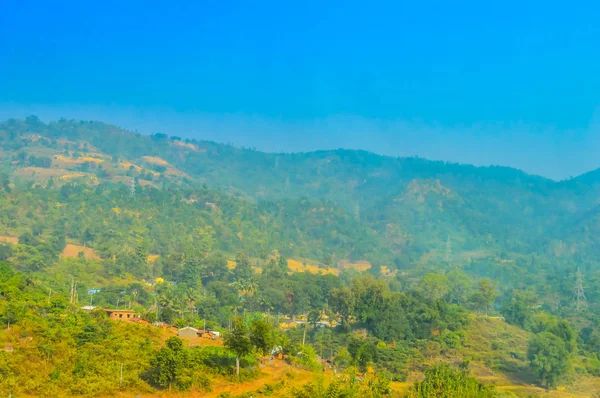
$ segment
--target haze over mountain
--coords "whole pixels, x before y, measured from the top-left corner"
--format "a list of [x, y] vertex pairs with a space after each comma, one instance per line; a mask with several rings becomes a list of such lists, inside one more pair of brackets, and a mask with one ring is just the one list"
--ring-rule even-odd
[[64, 117], [86, 120], [100, 120], [149, 134], [159, 132], [191, 138], [206, 139], [265, 150], [292, 152], [339, 148], [362, 149], [393, 156], [421, 156], [429, 159], [486, 165], [494, 164], [510, 166], [555, 179], [567, 178], [600, 167], [596, 155], [600, 149], [599, 76], [597, 5], [590, 3], [583, 8], [536, 2], [525, 5], [513, 0], [491, 5], [395, 2], [343, 2], [343, 14], [338, 4], [307, 1], [301, 7], [268, 0], [259, 4], [208, 2], [184, 4], [163, 4], [155, 9], [140, 1], [94, 4], [67, 2], [58, 6], [29, 1], [8, 1], [0, 19], [0, 42], [7, 58], [0, 66], [0, 119], [36, 114], [46, 122]]
[[[533, 253], [552, 253], [556, 246], [565, 245], [560, 255], [591, 257], [598, 238], [589, 233], [598, 206], [600, 183], [598, 170], [567, 181], [557, 182], [507, 167], [478, 167], [413, 158], [386, 157], [363, 151], [337, 150], [285, 154], [267, 153], [205, 141], [183, 140], [160, 134], [148, 136], [133, 133], [99, 122], [58, 121], [46, 125], [33, 116], [24, 121], [9, 120], [0, 127], [5, 168], [19, 178], [46, 182], [51, 176], [58, 182], [79, 179], [95, 184], [111, 181], [127, 182], [126, 175], [135, 176], [142, 185], [159, 186], [165, 182], [191, 188], [204, 184], [211, 188], [231, 193], [253, 202], [276, 202], [305, 199], [332, 203], [374, 234], [373, 239], [381, 243], [356, 253], [351, 250], [337, 255], [374, 260], [380, 256], [380, 265], [391, 262], [393, 255], [415, 259], [431, 250], [441, 256], [448, 238], [454, 242], [454, 250], [491, 250], [497, 253], [504, 251], [521, 255]], [[48, 158], [40, 169], [35, 156]], [[309, 251], [301, 254], [307, 257], [318, 257]], [[359, 241], [353, 241], [350, 246], [359, 247]], [[74, 178], [64, 176], [77, 171]], [[550, 255], [556, 261], [560, 256]]]
[[[124, 360], [127, 392], [166, 390], [174, 379], [174, 389], [208, 392], [214, 382], [220, 392], [233, 386], [227, 377], [239, 357], [226, 331], [234, 318], [233, 329], [256, 336], [258, 325], [279, 340], [293, 363], [322, 372], [313, 343], [341, 369], [356, 367], [367, 377], [372, 368], [385, 391], [407, 392], [407, 383], [393, 386], [389, 382], [432, 378], [424, 363], [458, 363], [483, 381], [529, 396], [543, 392], [531, 382], [550, 387], [566, 381], [568, 390], [584, 394], [600, 383], [600, 342], [596, 304], [600, 298], [600, 169], [560, 182], [507, 167], [480, 167], [408, 157], [381, 156], [367, 151], [342, 149], [297, 153], [270, 153], [162, 134], [144, 135], [96, 121], [58, 120], [47, 124], [32, 116], [0, 123], [0, 321], [12, 327], [0, 331], [0, 343], [16, 347], [13, 354], [2, 353], [0, 388], [32, 395], [53, 396], [117, 392], [115, 358], [124, 341], [136, 341]], [[227, 335], [224, 347], [182, 347], [172, 336], [165, 348], [162, 333], [148, 324], [115, 327], [101, 310], [88, 314], [76, 304], [79, 293], [87, 301], [114, 308], [127, 301], [146, 322], [160, 321], [179, 326], [210, 324]], [[182, 353], [177, 363], [188, 372], [165, 380], [160, 374], [165, 349]], [[587, 309], [576, 307], [572, 298], [575, 282], [584, 283]], [[470, 377], [462, 381], [486, 396], [503, 396]], [[258, 349], [243, 353], [242, 372], [249, 372]], [[294, 318], [306, 314], [310, 323], [322, 322], [324, 328], [295, 326]], [[468, 377], [463, 371], [448, 370], [447, 381]], [[39, 348], [26, 349], [19, 336], [30, 336]], [[35, 377], [23, 383], [24, 368], [36, 368]], [[270, 314], [285, 314], [290, 320], [282, 326]], [[370, 390], [349, 396], [387, 396]], [[247, 312], [260, 323], [234, 315]], [[263, 373], [253, 376], [268, 385]], [[369, 389], [380, 384], [364, 383]]]

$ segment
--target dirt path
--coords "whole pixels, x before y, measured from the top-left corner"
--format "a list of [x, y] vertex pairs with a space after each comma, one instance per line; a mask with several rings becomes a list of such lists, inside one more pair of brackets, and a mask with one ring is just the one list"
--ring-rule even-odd
[[[267, 365], [261, 369], [262, 375], [259, 379], [242, 383], [237, 383], [226, 381], [213, 387], [213, 391], [201, 396], [208, 397], [215, 397], [224, 392], [229, 392], [235, 395], [247, 392], [255, 391], [266, 384], [274, 385], [282, 380], [286, 380], [289, 385], [300, 386], [308, 382], [314, 378], [316, 374], [311, 372], [295, 368], [280, 360], [275, 359], [273, 364]], [[286, 377], [286, 373], [292, 375], [292, 377]]]

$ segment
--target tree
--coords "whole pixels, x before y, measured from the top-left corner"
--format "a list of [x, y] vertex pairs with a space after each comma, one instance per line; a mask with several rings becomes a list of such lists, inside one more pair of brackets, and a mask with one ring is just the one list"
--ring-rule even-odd
[[485, 386], [465, 372], [456, 369], [446, 364], [442, 364], [429, 368], [425, 373], [425, 380], [416, 382], [409, 392], [406, 398], [452, 398], [456, 397], [467, 398], [492, 398], [497, 396], [496, 390], [492, 387]]
[[577, 343], [577, 335], [573, 329], [570, 323], [566, 320], [561, 320], [549, 331], [561, 339], [565, 343], [565, 347], [569, 353], [573, 353], [576, 349]]
[[274, 344], [274, 340], [273, 331], [272, 327], [265, 321], [261, 319], [257, 319], [251, 322], [250, 329], [250, 340], [254, 348], [258, 351], [264, 355], [269, 354], [273, 348]]
[[478, 285], [478, 289], [471, 299], [477, 309], [483, 312], [484, 310], [486, 315], [487, 315], [490, 307], [494, 301], [497, 295], [497, 282], [486, 278], [479, 281]]
[[12, 256], [12, 249], [11, 245], [3, 243], [0, 243], [0, 261], [2, 261], [6, 260]]
[[343, 288], [336, 288], [331, 291], [329, 300], [331, 308], [338, 314], [341, 316], [342, 324], [345, 328], [349, 328], [349, 318], [353, 311], [355, 306], [355, 302], [354, 297], [352, 292], [349, 288], [345, 287]]
[[224, 335], [224, 344], [226, 348], [233, 352], [236, 356], [236, 375], [239, 376], [239, 367], [240, 357], [250, 354], [252, 350], [252, 343], [250, 339], [249, 332], [243, 321], [240, 317], [236, 317], [233, 321], [233, 326], [232, 330]]
[[419, 284], [418, 289], [421, 294], [427, 299], [433, 301], [440, 299], [448, 294], [449, 290], [448, 278], [443, 275], [432, 273], [428, 273], [430, 274], [425, 275]]
[[460, 305], [467, 301], [472, 289], [471, 284], [471, 279], [463, 272], [459, 270], [453, 270], [448, 273], [447, 278], [448, 279], [449, 291], [448, 295], [451, 302]]
[[167, 346], [160, 349], [151, 360], [150, 365], [151, 365], [150, 376], [150, 382], [163, 388], [168, 387], [170, 392], [173, 384], [177, 382], [183, 373], [186, 362], [186, 351], [184, 350], [182, 341], [176, 337], [171, 337], [166, 342]]
[[566, 374], [569, 368], [569, 353], [563, 340], [559, 337], [549, 332], [543, 332], [534, 336], [529, 342], [528, 357], [532, 369], [542, 384], [550, 387], [554, 387], [562, 376]]
[[502, 313], [508, 323], [519, 326], [524, 329], [528, 329], [532, 321], [532, 310], [530, 309], [533, 303], [533, 298], [526, 292], [521, 291], [516, 293], [507, 304], [503, 305]]
[[247, 280], [253, 275], [253, 271], [250, 265], [249, 261], [247, 257], [241, 253], [237, 253], [236, 258], [235, 257], [236, 265], [233, 271], [234, 279], [237, 280]]

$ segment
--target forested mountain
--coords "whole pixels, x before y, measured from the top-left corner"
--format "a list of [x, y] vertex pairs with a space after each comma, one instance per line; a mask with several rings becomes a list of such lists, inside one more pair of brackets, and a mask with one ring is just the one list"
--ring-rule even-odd
[[[193, 189], [202, 186], [233, 194], [265, 208], [280, 207], [279, 213], [295, 217], [294, 201], [309, 200], [313, 209], [326, 208], [343, 217], [347, 223], [353, 218], [378, 241], [400, 262], [415, 261], [425, 254], [443, 256], [448, 239], [456, 255], [464, 251], [485, 250], [505, 255], [537, 253], [553, 260], [560, 256], [572, 256], [592, 262], [596, 235], [591, 233], [596, 225], [593, 221], [600, 195], [600, 179], [598, 172], [591, 172], [569, 181], [556, 182], [506, 167], [478, 167], [412, 158], [392, 158], [361, 151], [340, 150], [290, 154], [271, 154], [214, 143], [169, 137], [163, 134], [144, 136], [98, 122], [61, 121], [44, 124], [33, 116], [24, 121], [10, 120], [0, 125], [0, 138], [4, 171], [21, 180], [35, 180], [45, 186], [50, 178], [58, 185], [75, 180], [84, 180], [93, 185], [108, 181], [130, 184], [128, 176], [134, 176], [138, 184], [159, 187], [174, 184]], [[366, 256], [365, 251], [342, 250], [337, 256]], [[323, 252], [302, 252], [303, 256], [319, 259]], [[385, 255], [379, 263], [389, 263], [390, 257]], [[351, 244], [360, 245], [356, 238]]]
[[[297, 366], [319, 370], [316, 351], [352, 379], [359, 373], [369, 381], [340, 393], [344, 381], [307, 383], [300, 390], [281, 384], [288, 396], [389, 396], [389, 383], [418, 374], [412, 396], [424, 396], [440, 383], [481, 396], [500, 396], [467, 375], [471, 360], [484, 372], [502, 372], [523, 385], [535, 382], [550, 388], [576, 374], [581, 382], [600, 384], [600, 315], [596, 307], [600, 299], [600, 172], [594, 171], [561, 183], [505, 167], [478, 167], [412, 158], [392, 158], [361, 151], [339, 150], [289, 154], [275, 154], [158, 134], [144, 136], [99, 122], [61, 120], [47, 124], [33, 117], [0, 123], [0, 321], [8, 327], [0, 332], [0, 343], [17, 347], [13, 355], [0, 350], [0, 389], [44, 396], [115, 393], [121, 388], [106, 379], [119, 376], [119, 365], [113, 359], [129, 333], [138, 333], [131, 357], [119, 359], [128, 368], [124, 382], [129, 392], [171, 388], [206, 392], [242, 358], [242, 368], [252, 365], [276, 343]], [[232, 331], [219, 349], [191, 349], [174, 340], [139, 325], [113, 327], [102, 313], [82, 313], [81, 302], [104, 306], [135, 308], [148, 323], [161, 321], [178, 326], [192, 325]], [[589, 306], [573, 307], [577, 270]], [[35, 380], [24, 385], [21, 363], [36, 363]], [[461, 371], [444, 367], [424, 368], [440, 360], [460, 365]], [[280, 327], [280, 317], [292, 323], [297, 316], [305, 319], [300, 327]], [[93, 351], [101, 353], [98, 366], [91, 366]], [[164, 360], [177, 368], [163, 375]], [[316, 327], [327, 319], [327, 329]]]

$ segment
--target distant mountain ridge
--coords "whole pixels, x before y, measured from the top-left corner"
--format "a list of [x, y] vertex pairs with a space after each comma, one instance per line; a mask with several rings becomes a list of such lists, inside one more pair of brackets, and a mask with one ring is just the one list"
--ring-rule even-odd
[[[417, 263], [425, 267], [451, 266], [457, 261], [479, 274], [492, 272], [471, 257], [461, 257], [461, 253], [482, 252], [489, 253], [491, 267], [495, 257], [516, 259], [534, 254], [564, 266], [574, 259], [594, 264], [598, 261], [596, 251], [600, 238], [593, 231], [599, 230], [600, 170], [592, 171], [572, 179], [558, 182], [508, 167], [493, 166], [481, 167], [421, 159], [383, 156], [360, 150], [334, 150], [284, 154], [266, 153], [212, 142], [182, 139], [161, 134], [146, 136], [127, 131], [104, 123], [62, 120], [45, 124], [34, 116], [23, 120], [12, 119], [0, 124], [0, 157], [4, 172], [19, 180], [32, 180], [44, 186], [81, 181], [91, 185], [112, 182], [130, 184], [133, 176], [139, 185], [160, 188], [168, 185], [189, 189], [204, 185], [252, 202], [281, 203], [290, 200], [331, 203], [372, 233], [371, 237], [391, 252], [398, 268]], [[298, 217], [303, 213], [293, 214], [293, 206], [285, 206], [287, 217]], [[445, 260], [448, 242], [453, 252], [453, 259]], [[363, 243], [356, 241], [348, 244], [358, 246]]]

